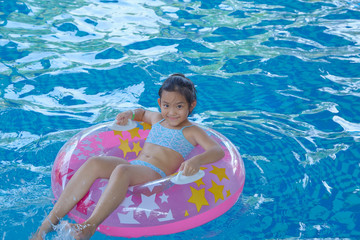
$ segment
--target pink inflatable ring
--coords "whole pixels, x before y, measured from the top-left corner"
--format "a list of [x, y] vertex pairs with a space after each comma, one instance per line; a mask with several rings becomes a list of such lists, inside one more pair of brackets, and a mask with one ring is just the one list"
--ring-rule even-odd
[[[170, 234], [187, 230], [204, 224], [220, 216], [232, 207], [238, 199], [242, 191], [245, 180], [245, 171], [242, 159], [236, 148], [226, 137], [211, 129], [203, 127], [206, 132], [221, 145], [225, 152], [225, 157], [219, 161], [202, 167], [205, 175], [197, 181], [182, 185], [174, 184], [171, 180], [175, 175], [168, 176], [159, 180], [129, 188], [126, 198], [120, 206], [99, 226], [98, 231], [108, 235], [123, 237], [135, 237]], [[126, 131], [114, 131], [109, 128], [109, 123], [104, 123], [85, 129], [70, 139], [60, 150], [55, 160], [52, 171], [52, 189], [56, 200], [58, 199], [68, 181], [82, 164], [91, 156], [102, 155], [117, 156], [132, 162], [138, 156], [151, 127], [148, 123], [137, 122], [134, 129]], [[68, 215], [80, 224], [91, 215], [100, 196], [104, 190], [107, 183], [107, 179], [97, 179], [88, 192]], [[204, 150], [198, 146], [188, 155], [188, 159]]]

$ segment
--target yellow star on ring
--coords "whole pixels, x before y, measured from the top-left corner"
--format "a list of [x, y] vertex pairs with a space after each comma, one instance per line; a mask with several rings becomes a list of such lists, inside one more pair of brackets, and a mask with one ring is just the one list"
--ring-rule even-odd
[[190, 187], [192, 194], [188, 201], [188, 202], [196, 204], [197, 210], [199, 213], [203, 205], [209, 205], [209, 204], [205, 197], [205, 188], [198, 190], [190, 186]]
[[202, 178], [194, 182], [198, 185], [196, 186], [200, 187], [201, 185], [205, 185], [202, 179]]
[[189, 216], [189, 214], [187, 210], [186, 210], [184, 215], [185, 217]]
[[139, 132], [139, 128], [134, 128], [130, 130], [127, 131], [131, 134], [131, 138], [133, 139], [135, 137], [139, 137], [140, 138]]
[[230, 190], [225, 191], [227, 192], [227, 196], [225, 197], [229, 197], [231, 194]]
[[114, 131], [114, 135], [121, 135], [119, 136], [123, 137], [122, 132], [123, 131], [119, 131], [113, 130]]
[[212, 179], [212, 187], [207, 190], [213, 194], [215, 199], [215, 203], [221, 198], [223, 200], [224, 200], [223, 191], [224, 187], [225, 186], [221, 185], [216, 184]]
[[[202, 178], [194, 182], [198, 185], [196, 186], [200, 187], [201, 185], [205, 185], [202, 179]], [[204, 167], [200, 167], [200, 170], [205, 170], [208, 168]]]
[[134, 141], [133, 146], [132, 152], [135, 152], [136, 154], [136, 156], [138, 156], [140, 151], [142, 150], [141, 145], [140, 147], [140, 142], [136, 142], [136, 144]]
[[227, 170], [224, 168], [219, 168], [215, 166], [211, 166], [213, 167], [213, 170], [209, 172], [212, 173], [218, 176], [220, 182], [221, 181], [222, 181], [223, 178], [225, 178], [229, 180], [228, 176], [227, 176], [225, 171]]
[[123, 152], [124, 156], [125, 159], [127, 153], [132, 151], [129, 146], [129, 144], [128, 139], [124, 140], [120, 139], [121, 145], [120, 143], [119, 150], [120, 148]]
[[153, 125], [143, 122], [142, 122], [139, 124], [143, 126], [143, 130], [150, 130], [152, 126]]

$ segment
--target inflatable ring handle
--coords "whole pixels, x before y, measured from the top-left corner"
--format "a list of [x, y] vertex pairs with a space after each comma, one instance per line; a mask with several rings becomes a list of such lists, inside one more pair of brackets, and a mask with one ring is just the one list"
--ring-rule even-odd
[[189, 183], [194, 182], [204, 177], [205, 173], [203, 170], [199, 170], [198, 172], [193, 175], [189, 176], [186, 176], [182, 174], [182, 171], [179, 171], [178, 174], [173, 177], [172, 177], [170, 181], [175, 184], [180, 185], [188, 184]]
[[116, 120], [108, 125], [109, 128], [115, 131], [127, 131], [132, 129], [136, 127], [137, 125], [137, 123], [136, 122], [129, 119], [128, 118], [128, 123], [125, 125], [120, 125], [116, 123]]

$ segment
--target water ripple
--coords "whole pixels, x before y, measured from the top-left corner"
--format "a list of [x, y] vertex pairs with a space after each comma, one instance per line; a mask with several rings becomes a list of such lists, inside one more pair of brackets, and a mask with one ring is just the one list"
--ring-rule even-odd
[[355, 227], [359, 217], [355, 209], [359, 206], [359, 142], [360, 136], [359, 73], [360, 65], [359, 50], [360, 6], [357, 0], [288, 1], [242, 0], [187, 1], [107, 0], [55, 1], [8, 0], [0, 2], [0, 168], [2, 184], [0, 194], [3, 239], [12, 239], [19, 234], [18, 225], [28, 235], [51, 207], [50, 172], [52, 162], [63, 143], [80, 130], [97, 123], [113, 119], [119, 111], [136, 107], [157, 110], [157, 91], [166, 76], [174, 72], [183, 72], [195, 82], [199, 100], [192, 120], [213, 128], [227, 136], [238, 148], [245, 160], [247, 179], [242, 198], [233, 209], [215, 222], [217, 228], [211, 232], [209, 225], [178, 235], [165, 237], [194, 239], [207, 237], [216, 239], [241, 238], [351, 238], [360, 234]]

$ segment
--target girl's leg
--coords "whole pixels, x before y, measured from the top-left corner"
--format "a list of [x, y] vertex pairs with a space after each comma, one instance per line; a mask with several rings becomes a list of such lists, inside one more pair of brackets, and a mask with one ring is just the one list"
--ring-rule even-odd
[[120, 158], [112, 157], [92, 157], [87, 160], [78, 170], [69, 181], [54, 207], [42, 224], [33, 239], [42, 239], [42, 235], [46, 234], [52, 230], [52, 225], [56, 225], [59, 221], [59, 219], [63, 218], [86, 194], [93, 183], [97, 178], [109, 178], [114, 169], [120, 164], [130, 165], [127, 161]]
[[107, 186], [105, 190], [101, 196], [91, 216], [82, 224], [75, 227], [79, 231], [75, 237], [77, 239], [89, 239], [95, 233], [96, 229], [121, 203], [125, 198], [128, 187], [131, 186], [155, 180], [161, 178], [159, 174], [148, 167], [135, 165], [118, 165], [114, 170], [111, 175]]

